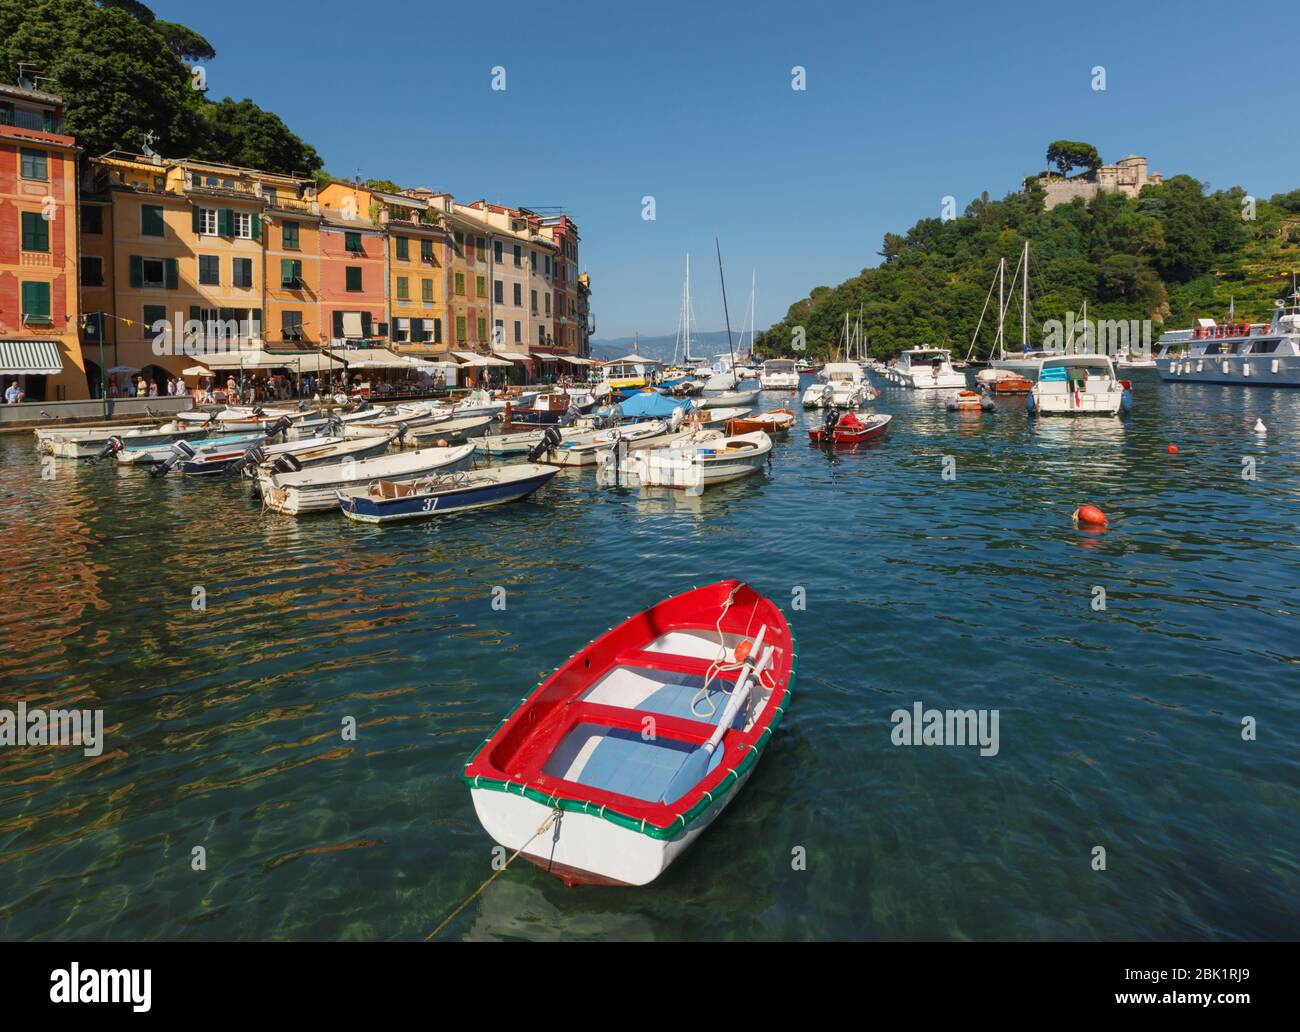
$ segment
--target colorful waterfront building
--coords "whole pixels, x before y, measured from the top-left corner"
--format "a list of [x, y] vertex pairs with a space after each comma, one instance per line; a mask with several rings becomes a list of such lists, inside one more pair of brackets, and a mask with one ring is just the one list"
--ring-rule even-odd
[[321, 223], [320, 205], [313, 188], [305, 185], [301, 193], [276, 191], [267, 198], [267, 206], [263, 213], [263, 240], [265, 268], [265, 322], [263, 333], [268, 348], [282, 350], [316, 350], [328, 344], [328, 334], [322, 332], [321, 307]]
[[[114, 152], [88, 161], [87, 211], [92, 205], [112, 213], [106, 230], [112, 255], [112, 310], [85, 309], [83, 341], [87, 349], [98, 344], [90, 328], [112, 321], [114, 365], [139, 370], [146, 380], [161, 385], [206, 354], [265, 348], [264, 316], [268, 301], [267, 249], [264, 245], [264, 226], [286, 210], [310, 220], [315, 202], [312, 180], [190, 159], [166, 160], [158, 155]], [[281, 290], [281, 266], [275, 267], [277, 316], [288, 302], [305, 309], [309, 281], [308, 264], [301, 265], [300, 285]], [[104, 244], [88, 231], [83, 236], [86, 252], [102, 251]]]
[[424, 351], [446, 350], [450, 342], [447, 330], [449, 315], [447, 273], [449, 262], [449, 238], [433, 191], [390, 192], [342, 182], [332, 182], [320, 189], [321, 202], [332, 210], [364, 213], [369, 221], [385, 230], [385, 305], [383, 321], [389, 341], [396, 346]]
[[345, 196], [331, 195], [337, 206], [321, 199], [320, 252], [320, 331], [331, 347], [361, 346], [381, 346], [388, 340], [386, 228], [370, 216], [369, 210], [361, 211]]
[[22, 85], [0, 84], [0, 372], [2, 392], [16, 379], [27, 401], [84, 400], [90, 391], [79, 338], [80, 285], [77, 238], [78, 210], [77, 147], [74, 137], [63, 132], [63, 102], [59, 96]]

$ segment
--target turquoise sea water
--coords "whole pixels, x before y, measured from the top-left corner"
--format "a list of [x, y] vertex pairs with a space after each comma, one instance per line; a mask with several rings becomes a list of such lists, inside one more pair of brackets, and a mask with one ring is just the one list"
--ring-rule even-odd
[[[873, 408], [896, 416], [881, 445], [834, 456], [810, 448], [800, 428], [776, 446], [770, 473], [693, 498], [663, 491], [598, 490], [592, 472], [566, 471], [529, 502], [436, 522], [369, 528], [330, 514], [296, 521], [263, 513], [238, 481], [203, 483], [62, 462], [45, 482], [29, 435], [0, 437], [0, 705], [102, 707], [108, 741], [100, 758], [48, 747], [0, 748], [0, 937], [7, 939], [406, 939], [423, 937], [492, 872], [492, 842], [479, 826], [458, 772], [475, 745], [538, 679], [615, 621], [696, 583], [743, 577], [786, 608], [801, 644], [800, 674], [785, 723], [734, 805], [662, 879], [645, 889], [573, 888], [519, 861], [443, 933], [450, 938], [939, 938], [943, 939], [1278, 938], [1300, 935], [1300, 667], [1300, 392], [1160, 384], [1138, 373], [1132, 420], [1027, 421], [1021, 399], [983, 416], [948, 414], [939, 398], [888, 388]], [[891, 712], [923, 706], [998, 710], [1000, 749], [893, 746]], [[1101, 536], [1076, 530], [1069, 513], [1083, 501], [1102, 506], [1113, 522]], [[191, 870], [192, 849], [206, 849], [207, 870]], [[360, 728], [354, 743], [339, 734], [349, 715]], [[194, 587], [206, 590], [206, 613], [191, 608]], [[1257, 740], [1242, 740], [1244, 717], [1257, 722]], [[1254, 459], [1257, 480], [1242, 479], [1243, 457]], [[1096, 585], [1106, 589], [1106, 610], [1092, 609]]]

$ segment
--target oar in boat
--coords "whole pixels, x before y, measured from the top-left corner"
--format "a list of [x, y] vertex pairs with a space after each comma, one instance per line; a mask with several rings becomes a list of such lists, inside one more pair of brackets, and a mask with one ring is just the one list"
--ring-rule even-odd
[[[747, 661], [744, 666], [717, 726], [707, 742], [697, 748], [687, 757], [662, 794], [660, 802], [671, 803], [682, 797], [707, 774], [710, 762], [717, 747], [740, 708], [747, 700], [751, 690], [751, 677], [760, 677], [770, 662], [775, 648], [769, 646], [756, 664]], [[751, 654], [761, 651], [766, 627], [765, 623], [756, 637]]]

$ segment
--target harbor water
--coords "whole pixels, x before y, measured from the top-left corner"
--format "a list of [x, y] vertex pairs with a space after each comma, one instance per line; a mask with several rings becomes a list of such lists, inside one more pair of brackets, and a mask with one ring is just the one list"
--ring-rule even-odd
[[[613, 623], [691, 585], [742, 577], [784, 607], [801, 645], [798, 678], [785, 723], [732, 806], [661, 879], [644, 889], [571, 888], [521, 860], [502, 873], [442, 934], [466, 939], [1288, 939], [1300, 934], [1300, 451], [1300, 393], [1167, 383], [1138, 372], [1129, 419], [1027, 419], [1022, 398], [983, 414], [948, 413], [939, 396], [887, 387], [871, 409], [895, 415], [885, 441], [837, 454], [810, 448], [801, 418], [763, 474], [692, 497], [679, 492], [597, 488], [592, 470], [568, 470], [523, 503], [431, 521], [374, 528], [327, 513], [295, 520], [265, 512], [237, 477], [204, 482], [60, 460], [46, 480], [30, 434], [0, 436], [0, 707], [103, 709], [104, 750], [25, 745], [0, 748], [0, 938], [25, 939], [421, 939], [494, 872], [494, 844], [479, 825], [459, 771], [474, 748], [541, 677]], [[998, 747], [895, 744], [893, 713], [915, 707], [996, 712]], [[1083, 502], [1100, 506], [1112, 522], [1100, 535], [1074, 527], [1069, 514]], [[797, 396], [767, 392], [764, 403], [797, 406]]]

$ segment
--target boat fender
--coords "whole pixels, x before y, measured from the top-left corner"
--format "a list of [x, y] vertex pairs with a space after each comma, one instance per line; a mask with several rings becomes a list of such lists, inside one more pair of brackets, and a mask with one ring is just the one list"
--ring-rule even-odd
[[1077, 525], [1104, 527], [1108, 525], [1108, 519], [1098, 507], [1088, 504], [1076, 508], [1071, 517]]
[[1121, 401], [1121, 410], [1125, 413], [1131, 412], [1133, 403], [1130, 389], [1125, 389], [1122, 394]]
[[1027, 413], [1031, 416], [1035, 414], [1035, 409], [1036, 409], [1034, 397], [1031, 391], [1031, 393], [1027, 395], [1026, 402], [1026, 407]]

